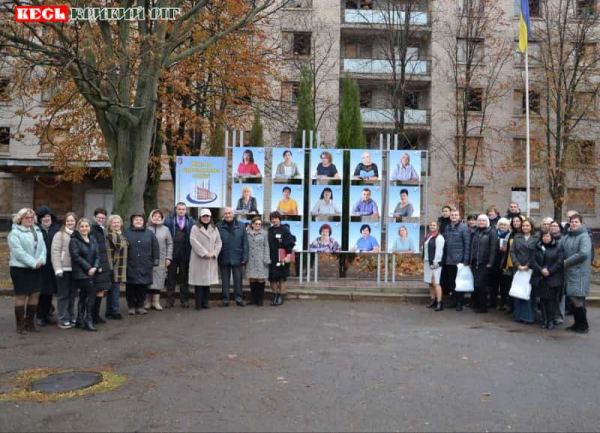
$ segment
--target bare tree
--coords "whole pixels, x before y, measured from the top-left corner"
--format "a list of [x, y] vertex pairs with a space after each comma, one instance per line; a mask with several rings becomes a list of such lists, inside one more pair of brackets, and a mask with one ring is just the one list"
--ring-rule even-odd
[[446, 57], [439, 62], [452, 86], [452, 102], [448, 104], [447, 115], [454, 125], [454, 134], [443, 137], [435, 137], [436, 145], [446, 153], [454, 168], [456, 180], [456, 195], [460, 211], [464, 214], [465, 208], [466, 192], [476, 171], [476, 167], [482, 163], [482, 153], [486, 147], [485, 140], [494, 134], [500, 134], [502, 126], [494, 124], [491, 114], [492, 110], [508, 92], [509, 84], [502, 73], [511, 55], [512, 41], [504, 35], [511, 28], [504, 11], [492, 0], [462, 0], [456, 8], [455, 15], [441, 19], [444, 32], [441, 45]]

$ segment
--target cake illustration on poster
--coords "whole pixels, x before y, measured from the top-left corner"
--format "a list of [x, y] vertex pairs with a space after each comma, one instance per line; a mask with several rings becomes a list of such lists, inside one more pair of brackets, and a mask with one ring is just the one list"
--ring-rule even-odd
[[210, 190], [210, 179], [202, 179], [204, 180], [199, 180], [194, 183], [192, 192], [186, 197], [189, 202], [196, 204], [208, 204], [213, 202], [217, 200], [218, 195]]

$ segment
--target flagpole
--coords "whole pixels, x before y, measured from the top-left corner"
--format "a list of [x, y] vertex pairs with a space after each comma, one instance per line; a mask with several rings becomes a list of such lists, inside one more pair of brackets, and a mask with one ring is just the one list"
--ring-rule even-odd
[[528, 56], [528, 47], [526, 47], [524, 55], [525, 55], [525, 97], [526, 119], [526, 211], [527, 217], [530, 217], [530, 156], [530, 117], [529, 94], [529, 79]]

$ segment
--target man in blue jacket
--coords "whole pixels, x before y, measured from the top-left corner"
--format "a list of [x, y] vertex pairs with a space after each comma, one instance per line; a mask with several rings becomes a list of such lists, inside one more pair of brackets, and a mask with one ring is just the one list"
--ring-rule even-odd
[[181, 202], [176, 205], [176, 212], [166, 218], [164, 224], [171, 232], [173, 240], [173, 257], [167, 272], [167, 301], [166, 308], [172, 308], [174, 304], [174, 294], [177, 281], [179, 282], [180, 292], [180, 300], [182, 308], [189, 308], [189, 290], [188, 286], [189, 268], [189, 263], [191, 251], [190, 236], [191, 230], [196, 222], [192, 217], [187, 214], [187, 208], [185, 204]]
[[[454, 292], [457, 272], [457, 265], [460, 263], [466, 266], [469, 266], [470, 244], [470, 236], [468, 228], [466, 224], [460, 221], [460, 214], [458, 210], [453, 210], [450, 214], [450, 223], [446, 228], [443, 234], [445, 239], [443, 272], [445, 276], [443, 283], [443, 288], [446, 293]], [[463, 307], [464, 293], [455, 291], [456, 311], [462, 311]]]
[[222, 248], [218, 258], [218, 261], [221, 268], [222, 288], [222, 300], [224, 308], [229, 305], [229, 291], [231, 274], [233, 273], [235, 301], [238, 306], [243, 307], [242, 270], [242, 266], [248, 261], [249, 251], [247, 232], [243, 224], [234, 219], [233, 210], [229, 207], [224, 209], [223, 220], [216, 224], [219, 231], [222, 243]]

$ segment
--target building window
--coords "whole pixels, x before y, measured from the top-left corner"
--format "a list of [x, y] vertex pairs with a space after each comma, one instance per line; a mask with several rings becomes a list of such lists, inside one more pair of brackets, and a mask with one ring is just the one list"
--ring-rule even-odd
[[475, 213], [480, 214], [485, 212], [484, 187], [482, 186], [468, 186], [466, 189], [465, 206], [467, 214]]
[[281, 98], [282, 102], [290, 105], [291, 106], [296, 106], [299, 95], [299, 83], [295, 82], [284, 82], [282, 85], [282, 93]]
[[8, 99], [9, 93], [10, 78], [0, 78], [0, 103], [3, 102]]
[[[514, 90], [514, 115], [522, 115], [526, 114], [526, 103], [525, 92], [522, 90]], [[529, 107], [530, 113], [540, 114], [541, 97], [540, 93], [534, 90], [529, 90]]]
[[[527, 191], [525, 187], [513, 187], [512, 189], [511, 200], [517, 203], [522, 214], [526, 214], [527, 204]], [[530, 187], [530, 208], [533, 213], [539, 213], [540, 209], [540, 197], [541, 191], [539, 187]]]
[[9, 151], [10, 141], [10, 136], [11, 136], [9, 127], [0, 127], [0, 152], [7, 152]]
[[593, 165], [597, 160], [595, 156], [595, 142], [592, 140], [581, 140], [577, 141], [571, 141], [567, 143], [566, 158], [567, 167], [579, 167]]
[[360, 107], [363, 108], [370, 108], [372, 105], [372, 90], [368, 89], [370, 90], [360, 90]]
[[419, 96], [418, 92], [411, 92], [409, 91], [404, 94], [404, 107], [408, 109], [415, 109], [415, 110], [419, 108]]
[[457, 41], [457, 63], [462, 64], [469, 64], [475, 66], [479, 64], [483, 61], [484, 55], [484, 40], [459, 38]]
[[283, 52], [285, 56], [290, 57], [306, 57], [310, 56], [311, 50], [311, 32], [283, 32]]
[[[529, 13], [530, 17], [540, 17], [540, 10], [541, 12], [540, 6], [541, 0], [529, 0]], [[514, 5], [514, 9], [516, 17], [520, 14], [521, 6], [521, 0], [515, 0]]]
[[372, 52], [372, 43], [366, 42], [362, 42], [350, 41], [345, 44], [345, 58], [352, 59], [370, 59], [373, 57]]
[[466, 92], [468, 111], [472, 111], [481, 112], [483, 107], [483, 89], [479, 88], [469, 88]]
[[576, 13], [577, 17], [582, 18], [588, 16], [590, 17], [595, 16], [596, 0], [576, 0]]
[[346, 0], [345, 5], [346, 5], [346, 9], [361, 9], [368, 10], [372, 8], [372, 0]]
[[[513, 138], [512, 160], [515, 166], [526, 166], [526, 138]], [[536, 139], [532, 138], [530, 140], [530, 162], [532, 166], [539, 166], [541, 157], [542, 149], [542, 143]]]
[[568, 188], [567, 191], [566, 204], [568, 210], [575, 210], [582, 214], [591, 214], [595, 213], [595, 200], [596, 190], [593, 188]]

